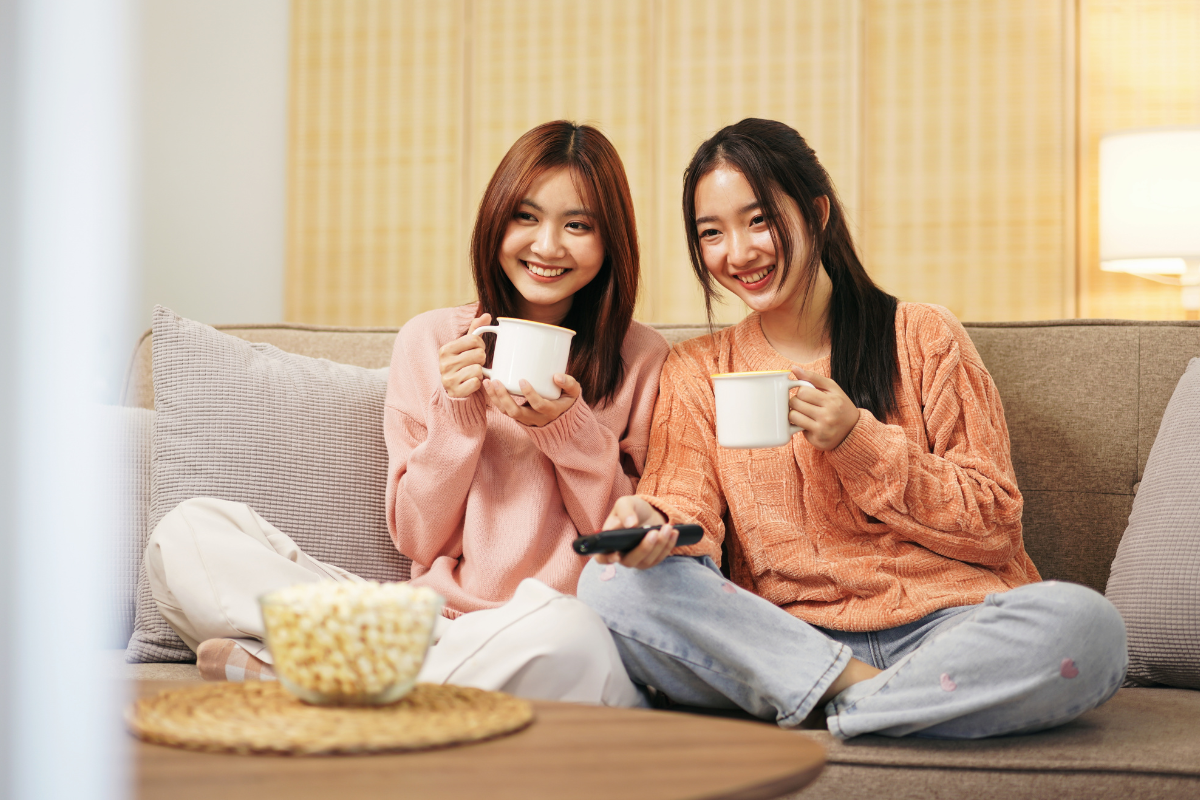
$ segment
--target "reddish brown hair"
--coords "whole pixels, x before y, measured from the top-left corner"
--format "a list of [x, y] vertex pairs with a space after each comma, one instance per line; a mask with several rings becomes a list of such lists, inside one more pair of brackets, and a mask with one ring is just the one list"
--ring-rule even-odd
[[[612, 143], [596, 128], [562, 120], [541, 124], [521, 136], [504, 156], [482, 196], [471, 240], [471, 264], [479, 301], [478, 314], [489, 313], [493, 316], [516, 316], [519, 294], [499, 263], [500, 248], [508, 225], [535, 179], [548, 170], [568, 168], [578, 192], [593, 218], [604, 249], [605, 259], [595, 278], [575, 294], [570, 310], [561, 325], [575, 331], [567, 372], [580, 382], [585, 401], [594, 406], [611, 398], [625, 377], [621, 347], [632, 320], [638, 289], [640, 262], [634, 209], [624, 167]], [[489, 364], [495, 340], [488, 336], [488, 358]]]

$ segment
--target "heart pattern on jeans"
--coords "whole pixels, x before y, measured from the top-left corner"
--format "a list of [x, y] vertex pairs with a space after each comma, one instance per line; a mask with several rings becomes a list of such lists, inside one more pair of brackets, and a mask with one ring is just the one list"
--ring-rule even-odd
[[1073, 679], [1079, 675], [1079, 671], [1072, 659], [1066, 658], [1061, 662], [1060, 673], [1064, 678]]
[[956, 690], [957, 686], [948, 673], [942, 673], [940, 677], [940, 685], [943, 691], [952, 692]]

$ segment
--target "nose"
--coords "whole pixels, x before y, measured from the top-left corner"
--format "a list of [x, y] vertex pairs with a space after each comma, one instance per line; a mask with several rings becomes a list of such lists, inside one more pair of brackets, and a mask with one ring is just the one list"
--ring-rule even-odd
[[534, 254], [548, 258], [556, 258], [562, 256], [562, 244], [558, 229], [555, 225], [542, 223], [539, 228], [531, 249]]
[[740, 231], [735, 231], [728, 234], [728, 244], [727, 257], [730, 264], [733, 268], [738, 269], [748, 264], [754, 256], [751, 238], [747, 233]]

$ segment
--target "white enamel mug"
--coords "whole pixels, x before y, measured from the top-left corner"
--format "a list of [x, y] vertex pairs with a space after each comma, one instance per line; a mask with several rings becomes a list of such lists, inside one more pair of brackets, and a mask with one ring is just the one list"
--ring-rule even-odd
[[788, 421], [790, 388], [802, 386], [812, 386], [811, 382], [793, 379], [789, 370], [731, 373], [712, 375], [716, 405], [717, 441], [722, 447], [738, 449], [779, 447], [788, 443], [793, 435], [803, 430]]
[[566, 372], [572, 339], [576, 332], [562, 327], [515, 318], [499, 317], [496, 325], [478, 327], [474, 333], [493, 333], [498, 336], [491, 367], [483, 370], [485, 377], [500, 382], [511, 394], [524, 396], [520, 383], [522, 379], [527, 380], [541, 396], [547, 399], [558, 399], [562, 391], [553, 381], [553, 375]]

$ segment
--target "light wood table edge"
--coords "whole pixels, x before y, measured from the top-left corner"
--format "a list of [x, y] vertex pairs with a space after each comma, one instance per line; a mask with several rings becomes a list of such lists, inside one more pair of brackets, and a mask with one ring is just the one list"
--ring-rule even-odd
[[[275, 782], [292, 790], [278, 793], [294, 800], [331, 796], [330, 775], [351, 779], [341, 796], [385, 797], [383, 786], [390, 779], [391, 794], [404, 785], [406, 796], [444, 798], [486, 796], [502, 797], [661, 798], [696, 800], [768, 800], [799, 791], [814, 782], [825, 766], [824, 748], [809, 737], [761, 723], [673, 712], [597, 707], [534, 700], [535, 722], [518, 732], [479, 743], [412, 753], [305, 757], [210, 754], [133, 740], [135, 786], [140, 800], [184, 800], [211, 796], [215, 789], [227, 800], [260, 796]], [[695, 790], [699, 774], [711, 769], [727, 749], [727, 769], [747, 771], [746, 761], [757, 758], [770, 766], [761, 781], [755, 775], [713, 791]], [[529, 791], [504, 782], [513, 775], [512, 757], [523, 753], [528, 770], [540, 760], [565, 780], [549, 789], [533, 780]], [[138, 681], [131, 695], [143, 696], [193, 685], [198, 681]], [[671, 790], [672, 776], [693, 784], [693, 791], [676, 793]], [[649, 732], [665, 734], [661, 754], [656, 741], [644, 742]], [[747, 749], [747, 742], [766, 743], [772, 754]], [[629, 775], [629, 783], [614, 787], [613, 775]], [[449, 776], [445, 784], [427, 782], [430, 774]], [[706, 782], [730, 783], [724, 771]], [[478, 758], [455, 764], [463, 754], [477, 754]], [[579, 736], [581, 725], [592, 730], [591, 738]], [[791, 753], [787, 767], [775, 753]], [[622, 744], [634, 757], [623, 761]], [[490, 764], [502, 767], [492, 774], [485, 768]], [[486, 776], [486, 788], [479, 783], [481, 769]], [[626, 739], [643, 740], [631, 749]], [[456, 794], [455, 780], [466, 782]], [[588, 773], [592, 764], [600, 764], [600, 770]], [[422, 792], [418, 772], [429, 792]], [[695, 756], [692, 745], [702, 752]]]

